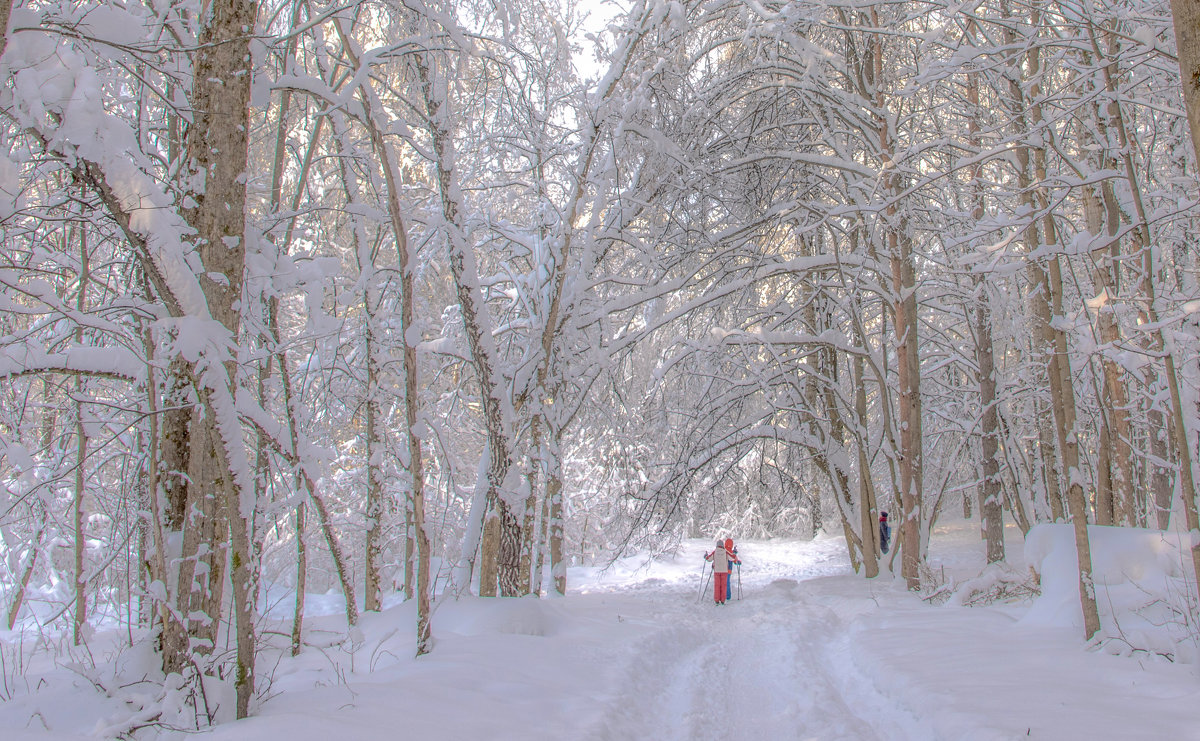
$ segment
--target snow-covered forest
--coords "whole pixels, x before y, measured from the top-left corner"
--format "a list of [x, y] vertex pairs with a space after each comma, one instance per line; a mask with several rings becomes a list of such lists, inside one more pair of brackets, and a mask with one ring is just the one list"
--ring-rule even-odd
[[[36, 690], [27, 676], [38, 654], [88, 668], [89, 692], [116, 693], [89, 645], [102, 634], [153, 657], [142, 705], [100, 735], [127, 736], [177, 725], [199, 728], [255, 714], [271, 696], [270, 666], [313, 650], [311, 613], [346, 645], [361, 646], [381, 612], [403, 616], [414, 654], [437, 656], [440, 606], [473, 599], [571, 595], [571, 576], [627, 556], [670, 557], [700, 537], [832, 542], [864, 590], [894, 577], [919, 602], [972, 602], [929, 556], [944, 523], [981, 534], [972, 590], [990, 603], [1036, 594], [1049, 551], [1012, 554], [1021, 536], [1049, 522], [1075, 537], [1068, 571], [1080, 652], [1113, 640], [1111, 595], [1097, 595], [1093, 538], [1141, 551], [1170, 581], [1148, 633], [1118, 636], [1131, 653], [1200, 664], [1200, 543], [1194, 461], [1200, 424], [1200, 184], [1195, 143], [1199, 141], [1200, 4], [1194, 0], [920, 0], [349, 0], [0, 0], [0, 564], [0, 704]], [[891, 513], [893, 548], [880, 544], [880, 513]], [[315, 595], [338, 608], [337, 620], [305, 603]]]

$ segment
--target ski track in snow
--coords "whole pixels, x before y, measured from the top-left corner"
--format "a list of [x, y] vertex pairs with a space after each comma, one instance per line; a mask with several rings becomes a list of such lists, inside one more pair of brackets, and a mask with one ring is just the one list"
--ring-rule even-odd
[[[289, 741], [371, 741], [390, 737], [445, 741], [760, 741], [1008, 741], [1030, 738], [1046, 741], [1152, 738], [1200, 741], [1194, 710], [1200, 701], [1195, 665], [1113, 656], [1087, 649], [1071, 627], [1019, 624], [1028, 607], [930, 607], [887, 572], [870, 581], [850, 572], [842, 538], [741, 543], [741, 596], [720, 607], [713, 604], [710, 581], [701, 592], [703, 541], [687, 541], [672, 556], [622, 559], [608, 569], [574, 568], [569, 598], [500, 600], [468, 597], [440, 602], [434, 616], [435, 651], [412, 659], [415, 604], [395, 599], [388, 609], [362, 616], [357, 647], [346, 647], [338, 599], [313, 596], [306, 651], [291, 659], [286, 633], [264, 633], [264, 679], [270, 695], [248, 719], [195, 732], [145, 731], [143, 741], [282, 739]], [[63, 741], [95, 736], [95, 728], [129, 716], [119, 698], [104, 697], [71, 671], [50, 667], [32, 690], [0, 703], [0, 739]], [[975, 575], [981, 566], [977, 530], [968, 526], [943, 534], [943, 566], [962, 575]], [[146, 645], [128, 661], [151, 660]]]
[[875, 739], [929, 739], [932, 732], [880, 693], [851, 660], [849, 628], [837, 612], [809, 598], [804, 580], [829, 573], [837, 558], [815, 562], [798, 572], [794, 563], [755, 563], [754, 577], [742, 584], [742, 600], [737, 599], [736, 574], [733, 600], [721, 606], [713, 605], [711, 580], [703, 595], [672, 588], [669, 600], [662, 593], [639, 595], [647, 612], [636, 619], [662, 626], [638, 642], [618, 695], [607, 703], [599, 723], [581, 737], [601, 741], [632, 738], [709, 740], [732, 739], [807, 739], [869, 741]]

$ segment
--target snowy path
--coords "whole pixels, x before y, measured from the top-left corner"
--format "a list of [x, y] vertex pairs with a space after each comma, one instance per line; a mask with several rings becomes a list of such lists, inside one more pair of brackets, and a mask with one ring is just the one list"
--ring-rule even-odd
[[[1143, 662], [1087, 650], [1073, 630], [1020, 625], [1017, 620], [1025, 608], [932, 608], [905, 591], [899, 582], [886, 577], [870, 582], [847, 573], [842, 554], [831, 542], [815, 542], [796, 550], [773, 548], [743, 573], [743, 599], [717, 608], [707, 592], [698, 604], [695, 577], [641, 584], [613, 582], [611, 598], [620, 597], [625, 621], [654, 627], [630, 646], [619, 690], [602, 704], [602, 717], [579, 737], [601, 741], [640, 738], [716, 741], [722, 739], [789, 739], [887, 741], [1050, 739], [1118, 739], [1144, 737], [1200, 740], [1193, 710], [1200, 700], [1196, 666]], [[967, 574], [979, 569], [967, 550]]]
[[660, 738], [683, 739], [768, 738], [879, 739], [889, 735], [858, 716], [865, 709], [850, 695], [839, 669], [838, 643], [846, 628], [831, 611], [799, 601], [794, 588], [779, 587], [767, 599], [752, 589], [743, 601], [716, 607], [708, 603], [696, 609], [682, 608], [660, 616], [674, 625], [644, 640], [638, 647], [629, 682], [607, 712], [609, 718], [594, 738]]
[[[200, 732], [138, 736], [141, 741], [227, 740], [346, 741], [405, 738], [445, 741], [726, 741], [1010, 741], [1029, 738], [1058, 741], [1147, 738], [1200, 741], [1194, 709], [1200, 705], [1200, 672], [1195, 664], [1111, 656], [1087, 649], [1073, 629], [1022, 624], [1028, 605], [981, 608], [929, 607], [888, 575], [870, 581], [849, 573], [841, 538], [742, 544], [742, 598], [717, 608], [708, 594], [697, 600], [704, 543], [689, 542], [673, 557], [622, 560], [606, 571], [573, 569], [571, 595], [565, 599], [465, 599], [441, 602], [434, 615], [435, 651], [413, 659], [414, 605], [393, 603], [381, 613], [363, 615], [355, 645], [348, 646], [337, 601], [314, 595], [305, 651], [294, 660], [267, 646], [261, 660], [270, 695], [250, 719]], [[72, 673], [56, 667], [29, 681], [40, 690], [0, 703], [0, 737], [19, 741], [80, 739], [129, 712]], [[943, 534], [946, 549], [939, 557], [948, 570], [972, 575], [980, 569], [976, 531]], [[132, 677], [149, 655], [126, 657]], [[265, 636], [279, 649], [286, 648], [286, 634]]]
[[[585, 737], [600, 740], [630, 738], [717, 740], [722, 739], [797, 739], [862, 740], [931, 737], [929, 732], [877, 691], [866, 677], [857, 672], [849, 655], [849, 628], [844, 615], [869, 610], [875, 603], [865, 599], [863, 605], [839, 604], [840, 613], [808, 597], [803, 579], [828, 573], [838, 554], [825, 553], [813, 562], [811, 551], [800, 567], [785, 554], [771, 553], [776, 560], [755, 562], [755, 569], [743, 575], [742, 598], [716, 607], [707, 590], [699, 601], [697, 592], [674, 589], [666, 594], [639, 595], [640, 607], [647, 612], [635, 619], [661, 626], [632, 648], [633, 658], [617, 696], [606, 704], [603, 719]], [[896, 724], [898, 717], [908, 722], [905, 729]]]

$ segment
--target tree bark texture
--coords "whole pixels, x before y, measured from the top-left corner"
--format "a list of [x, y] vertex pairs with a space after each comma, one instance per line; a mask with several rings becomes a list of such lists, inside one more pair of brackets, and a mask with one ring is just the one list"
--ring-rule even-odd
[[1200, 164], [1200, 0], [1171, 0], [1171, 5], [1184, 99], [1196, 162]]
[[[224, 327], [232, 343], [237, 341], [240, 326], [239, 301], [241, 297], [245, 256], [245, 222], [251, 68], [250, 40], [255, 32], [258, 4], [252, 0], [211, 0], [193, 57], [192, 119], [185, 136], [188, 175], [192, 178], [194, 207], [185, 215], [196, 231], [196, 249], [205, 270], [199, 277], [211, 317]], [[204, 412], [192, 414], [189, 500], [197, 504], [187, 512], [203, 514], [185, 525], [185, 542], [191, 537], [197, 549], [183, 552], [189, 579], [179, 579], [180, 595], [188, 595], [188, 604], [206, 615], [192, 627], [204, 643], [215, 640], [221, 607], [221, 596], [226, 554], [231, 558], [237, 633], [237, 717], [246, 717], [254, 686], [254, 581], [250, 525], [224, 449], [211, 404]], [[223, 369], [198, 368], [204, 380], [224, 386], [232, 399], [235, 368], [231, 357]], [[197, 575], [202, 582], [192, 589], [196, 555], [208, 564], [208, 572]]]
[[[976, 275], [974, 281], [975, 297], [974, 334], [981, 419], [981, 455], [980, 516], [986, 544], [986, 558], [988, 563], [1003, 561], [1005, 557], [1002, 486], [999, 467], [999, 445], [1001, 433], [997, 407], [994, 350], [990, 296], [983, 276]], [[970, 184], [973, 221], [979, 224], [985, 215], [982, 161], [977, 160], [970, 169]], [[967, 99], [973, 113], [980, 113], [978, 73], [973, 70], [967, 74]], [[974, 150], [982, 149], [978, 115], [973, 115], [968, 122], [968, 138]], [[967, 32], [974, 36], [977, 29], [972, 21]], [[969, 497], [964, 497], [964, 502], [969, 502]]]

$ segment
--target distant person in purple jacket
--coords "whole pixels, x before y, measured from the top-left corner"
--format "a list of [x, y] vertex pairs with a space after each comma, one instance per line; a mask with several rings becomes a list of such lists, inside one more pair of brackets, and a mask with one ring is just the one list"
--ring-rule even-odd
[[890, 534], [890, 526], [888, 520], [888, 515], [886, 511], [880, 513], [879, 526], [879, 531], [882, 553], [887, 554], [889, 550]]

